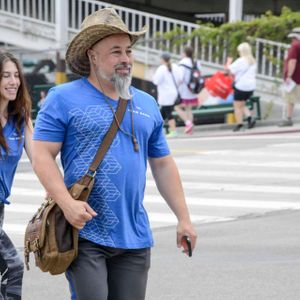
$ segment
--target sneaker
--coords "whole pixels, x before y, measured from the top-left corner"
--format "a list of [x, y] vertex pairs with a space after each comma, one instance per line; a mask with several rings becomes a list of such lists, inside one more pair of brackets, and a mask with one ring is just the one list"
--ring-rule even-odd
[[173, 138], [178, 136], [178, 133], [175, 131], [170, 131], [167, 135], [166, 133], [166, 137], [169, 138]]
[[285, 119], [281, 121], [278, 125], [280, 127], [293, 126], [293, 123], [291, 119], [289, 118], [287, 119]]
[[254, 128], [256, 123], [256, 120], [252, 119], [248, 124], [248, 129]]
[[239, 124], [232, 130], [235, 132], [240, 131], [244, 131], [244, 127], [243, 124]]
[[184, 133], [188, 134], [192, 134], [192, 130], [194, 126], [194, 124], [192, 123], [188, 123], [190, 124], [185, 125], [185, 128]]

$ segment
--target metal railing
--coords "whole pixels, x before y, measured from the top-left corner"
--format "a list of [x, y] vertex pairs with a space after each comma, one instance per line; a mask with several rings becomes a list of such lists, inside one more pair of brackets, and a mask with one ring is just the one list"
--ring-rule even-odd
[[[171, 41], [162, 37], [165, 33], [177, 29], [180, 33], [179, 40], [182, 34], [186, 37], [190, 36], [199, 25], [156, 15], [136, 10], [110, 4], [106, 2], [91, 0], [60, 0], [63, 1], [69, 1], [69, 12], [65, 12], [69, 19], [69, 24], [68, 33], [70, 38], [77, 33], [83, 20], [86, 16], [99, 9], [110, 6], [114, 7], [131, 31], [140, 30], [142, 26], [147, 25], [149, 29], [144, 37], [137, 46], [141, 51], [147, 52], [151, 51], [158, 53], [164, 50], [168, 50], [175, 56], [179, 56], [183, 49], [183, 45], [177, 45]], [[55, 0], [0, 0], [0, 13], [14, 18], [25, 19], [43, 25], [50, 26], [55, 26]], [[263, 78], [275, 79], [281, 76], [283, 67], [282, 65], [288, 46], [288, 45], [261, 39], [255, 39], [254, 45], [256, 57], [258, 62], [258, 69], [257, 74]], [[195, 50], [195, 54], [206, 66], [221, 67], [225, 62], [227, 55], [226, 39], [218, 37], [217, 41], [211, 41], [207, 44], [202, 44], [200, 37], [196, 36], [187, 40], [187, 44], [191, 45]], [[24, 28], [18, 28], [23, 32]], [[9, 26], [9, 24], [4, 25], [0, 26]]]

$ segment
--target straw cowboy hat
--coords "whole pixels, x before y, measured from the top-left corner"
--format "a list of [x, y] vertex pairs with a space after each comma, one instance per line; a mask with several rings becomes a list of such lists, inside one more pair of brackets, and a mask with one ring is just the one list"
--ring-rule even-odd
[[300, 40], [300, 27], [299, 27], [292, 29], [292, 31], [286, 36], [289, 38], [295, 38], [299, 40]]
[[131, 32], [113, 8], [105, 8], [97, 11], [85, 18], [81, 25], [81, 30], [71, 41], [67, 49], [66, 56], [66, 60], [70, 68], [73, 72], [83, 76], [89, 75], [90, 69], [90, 63], [87, 54], [87, 50], [100, 40], [113, 34], [118, 34], [123, 33], [128, 34], [133, 45], [147, 30], [145, 26], [139, 31], [135, 32]]

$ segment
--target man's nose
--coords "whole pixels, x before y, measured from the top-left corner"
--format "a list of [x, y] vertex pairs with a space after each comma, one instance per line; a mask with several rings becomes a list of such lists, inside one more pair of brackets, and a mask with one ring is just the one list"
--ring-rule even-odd
[[127, 54], [129, 53], [123, 52], [121, 57], [121, 61], [124, 62], [129, 63], [130, 61], [130, 56]]

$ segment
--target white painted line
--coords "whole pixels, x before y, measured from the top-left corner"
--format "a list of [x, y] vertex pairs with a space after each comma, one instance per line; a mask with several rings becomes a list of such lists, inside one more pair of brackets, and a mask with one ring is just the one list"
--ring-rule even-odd
[[[218, 170], [208, 170], [200, 167], [197, 169], [182, 168], [184, 167], [179, 168], [180, 175], [188, 176], [192, 176], [195, 178], [204, 178], [211, 177], [215, 178], [219, 177], [224, 178], [234, 178], [241, 179], [239, 178], [248, 179], [264, 179], [269, 178], [267, 179], [289, 180], [293, 180], [298, 177], [300, 180], [300, 168], [298, 172], [278, 172], [278, 170], [275, 172], [263, 172], [265, 171], [248, 172], [247, 170], [237, 171], [225, 171], [221, 168]], [[38, 178], [34, 174], [26, 173], [17, 173], [15, 177], [15, 181], [27, 181], [38, 182]], [[147, 176], [152, 177], [150, 170], [148, 168]]]
[[[188, 138], [190, 139], [186, 138], [184, 140], [180, 139], [176, 140], [177, 139], [170, 140], [172, 139], [168, 140], [169, 145], [170, 144], [175, 143], [181, 142], [180, 143], [188, 141], [194, 142], [199, 141], [199, 142], [205, 140], [263, 140], [285, 140], [289, 140], [291, 139], [291, 135], [292, 133], [293, 137], [298, 136], [300, 137], [300, 134], [297, 132], [291, 132], [291, 134], [284, 133], [268, 134], [248, 135], [238, 135], [240, 134], [235, 135], [219, 136], [213, 136], [214, 132], [212, 130], [212, 136], [194, 137]], [[228, 133], [232, 134], [231, 130]]]
[[28, 213], [32, 214], [36, 212], [40, 206], [41, 205], [23, 204], [16, 203], [12, 203], [9, 205], [5, 206], [5, 212], [12, 213]]
[[214, 179], [218, 178], [227, 179], [262, 179], [266, 180], [267, 179], [290, 180], [295, 180], [296, 178], [300, 178], [300, 173], [291, 172], [287, 173], [283, 172], [263, 172], [265, 171], [260, 172], [258, 171], [254, 172], [250, 172], [246, 170], [242, 171], [223, 171], [220, 167], [220, 170], [191, 169], [181, 168], [179, 170], [180, 175], [188, 176], [192, 176], [199, 179], [204, 178], [213, 177]]
[[235, 160], [229, 159], [220, 159], [217, 157], [213, 157], [209, 158], [207, 157], [192, 157], [194, 158], [179, 157], [175, 158], [175, 160], [180, 169], [183, 168], [182, 165], [191, 164], [194, 166], [197, 165], [202, 168], [208, 165], [216, 165], [220, 167], [220, 170], [224, 166], [229, 166], [229, 167], [233, 166], [248, 167], [257, 167], [261, 168], [266, 167], [279, 168], [296, 169], [300, 170], [300, 162], [296, 162], [280, 161], [276, 160], [272, 161], [264, 161], [262, 158], [262, 161], [255, 161], [239, 159]]
[[[199, 183], [193, 182], [184, 181], [183, 186], [185, 190], [194, 191], [207, 191], [207, 190], [211, 191], [234, 192], [258, 192], [263, 193], [286, 194], [290, 195], [291, 194], [300, 194], [300, 188], [292, 186], [270, 185], [257, 185], [239, 184], [217, 183], [200, 182], [200, 177], [199, 179]], [[148, 180], [146, 185], [149, 187], [155, 187], [155, 182]]]
[[[235, 200], [216, 198], [190, 197], [186, 197], [186, 201], [189, 206], [205, 207], [234, 208], [265, 209], [271, 210], [294, 209], [300, 209], [300, 202], [280, 201], [267, 201], [249, 200], [235, 199]], [[5, 211], [8, 213], [29, 213], [34, 214], [40, 206], [40, 205], [16, 203], [12, 203], [9, 205], [5, 206]], [[161, 204], [167, 206], [167, 205], [163, 198], [159, 195], [146, 195], [144, 201], [145, 205], [152, 204]]]
[[[199, 207], [203, 206], [218, 207], [223, 208], [221, 207], [239, 208], [272, 209], [278, 210], [285, 209], [300, 209], [300, 202], [278, 201], [266, 201], [260, 200], [262, 201], [252, 200], [235, 200], [216, 198], [190, 197], [186, 197], [186, 201], [189, 206], [199, 206]], [[162, 197], [158, 195], [147, 196], [146, 194], [144, 202], [147, 204], [164, 204], [166, 203]]]
[[299, 147], [295, 149], [290, 151], [290, 147], [288, 152], [282, 152], [282, 149], [275, 148], [275, 149], [271, 147], [267, 148], [264, 149], [264, 151], [256, 150], [251, 151], [247, 150], [215, 150], [205, 151], [199, 152], [199, 156], [213, 156], [215, 157], [216, 155], [221, 157], [227, 156], [231, 158], [236, 157], [242, 157], [253, 158], [257, 159], [257, 157], [260, 158], [265, 158], [275, 159], [279, 158], [290, 159], [299, 159], [300, 157], [300, 145], [297, 146]]
[[[150, 222], [167, 223], [176, 224], [177, 222], [176, 216], [172, 214], [164, 213], [150, 213], [152, 212], [148, 213], [149, 219]], [[200, 222], [204, 223], [211, 222], [217, 222], [233, 220], [236, 218], [228, 217], [209, 216], [201, 215], [190, 215], [192, 222]]]
[[11, 191], [12, 196], [13, 195], [20, 196], [38, 196], [42, 197], [46, 194], [44, 190], [42, 189], [24, 188], [17, 187], [13, 187]]
[[[150, 213], [148, 214], [149, 218], [149, 222], [151, 223], [151, 227], [158, 227], [163, 225], [161, 224], [168, 225], [177, 224], [177, 220], [175, 216], [173, 214], [169, 213]], [[203, 223], [221, 222], [233, 220], [237, 218], [227, 217], [209, 216], [191, 215], [191, 218], [192, 222]], [[4, 229], [6, 233], [13, 234], [25, 234], [27, 223], [25, 224], [7, 223], [4, 222], [3, 229]]]
[[12, 234], [25, 234], [25, 232], [27, 224], [21, 224], [5, 223], [4, 221], [3, 228], [6, 233]]
[[[199, 182], [193, 182], [183, 181], [183, 186], [185, 190], [194, 191], [211, 191], [234, 192], [254, 192], [274, 194], [291, 194], [296, 195], [300, 194], [300, 188], [292, 186], [270, 185], [259, 185], [237, 184], [221, 183]], [[27, 188], [13, 187], [12, 190], [12, 195], [17, 196], [37, 196], [41, 197], [45, 196], [45, 191], [42, 189], [31, 189]], [[147, 180], [147, 187], [156, 187], [154, 180]], [[200, 176], [199, 179], [200, 182]]]
[[30, 181], [39, 181], [38, 177], [33, 173], [23, 173], [17, 172], [15, 175], [15, 180]]

